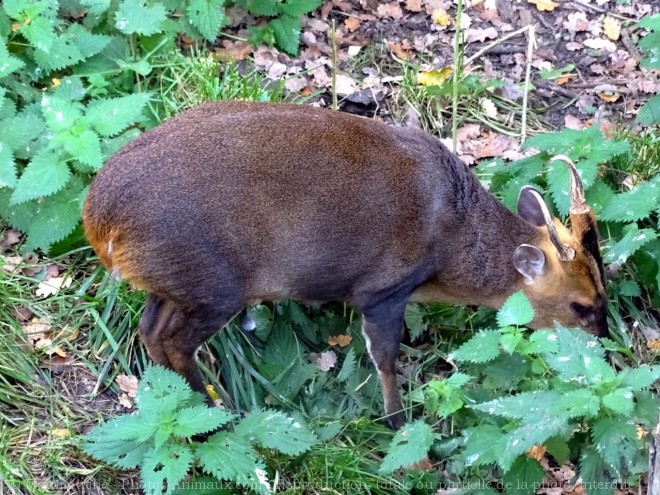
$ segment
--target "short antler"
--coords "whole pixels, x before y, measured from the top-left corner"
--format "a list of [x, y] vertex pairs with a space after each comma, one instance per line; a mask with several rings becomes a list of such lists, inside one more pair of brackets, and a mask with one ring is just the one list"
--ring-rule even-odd
[[570, 211], [571, 214], [584, 214], [589, 213], [590, 208], [586, 202], [584, 194], [584, 187], [578, 171], [575, 165], [571, 159], [564, 155], [557, 155], [552, 158], [551, 161], [559, 160], [564, 162], [567, 166], [570, 177], [570, 198], [571, 202]]
[[573, 259], [575, 255], [574, 249], [562, 242], [554, 225], [552, 216], [538, 191], [533, 189], [529, 192], [535, 197], [541, 208], [545, 224], [548, 230], [551, 242], [553, 243], [558, 252], [558, 257], [560, 261], [569, 261]]

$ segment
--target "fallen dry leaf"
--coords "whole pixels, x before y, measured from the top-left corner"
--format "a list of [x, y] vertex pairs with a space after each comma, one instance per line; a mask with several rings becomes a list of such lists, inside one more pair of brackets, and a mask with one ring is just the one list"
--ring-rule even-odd
[[615, 41], [619, 39], [620, 35], [621, 27], [621, 22], [618, 20], [610, 16], [606, 16], [603, 20], [603, 31], [606, 36], [611, 40]]
[[19, 256], [1, 256], [2, 264], [2, 269], [10, 273], [15, 272], [23, 262], [23, 257]]
[[135, 376], [130, 376], [123, 374], [119, 374], [115, 380], [119, 387], [122, 391], [127, 393], [129, 397], [136, 397], [139, 384], [138, 378]]
[[118, 399], [120, 405], [127, 409], [132, 409], [134, 404], [132, 398], [130, 398], [127, 393], [123, 393], [119, 394]]
[[471, 139], [477, 138], [481, 133], [481, 129], [480, 125], [476, 124], [467, 124], [457, 129], [457, 141], [462, 142]]
[[4, 232], [2, 240], [0, 244], [1, 250], [6, 251], [10, 247], [20, 241], [20, 232], [11, 229]]
[[320, 354], [314, 353], [310, 354], [310, 358], [316, 365], [319, 371], [326, 372], [335, 366], [337, 361], [337, 357], [334, 351], [326, 351]]
[[529, 3], [535, 5], [539, 11], [553, 11], [559, 4], [551, 0], [528, 0]]
[[417, 79], [418, 83], [427, 86], [436, 86], [440, 85], [449, 78], [452, 73], [453, 69], [450, 67], [445, 67], [441, 69], [435, 69], [426, 71], [422, 71], [418, 74]]
[[488, 98], [483, 98], [481, 101], [481, 108], [485, 115], [492, 119], [496, 119], [498, 115], [497, 108], [492, 100]]
[[355, 81], [351, 77], [341, 74], [337, 74], [335, 79], [336, 85], [335, 89], [338, 95], [347, 96], [353, 94], [357, 88]]
[[411, 56], [410, 50], [411, 46], [407, 39], [401, 44], [387, 41], [387, 46], [394, 56], [401, 60], [408, 60]]
[[46, 281], [40, 283], [36, 291], [36, 295], [39, 297], [46, 297], [57, 294], [60, 289], [69, 287], [73, 280], [71, 277], [65, 276], [63, 277], [54, 277]]
[[408, 469], [414, 469], [424, 471], [429, 471], [434, 470], [433, 465], [428, 457], [424, 457], [422, 460], [406, 467]]
[[349, 32], [353, 32], [359, 28], [361, 24], [361, 20], [358, 18], [353, 16], [349, 16], [344, 22], [344, 24], [349, 31]]
[[544, 446], [540, 445], [537, 444], [527, 451], [527, 456], [538, 461], [539, 461], [544, 457], [546, 452], [546, 448]]
[[403, 16], [403, 12], [398, 2], [391, 2], [384, 4], [380, 4], [377, 9], [377, 15], [382, 18], [387, 17], [395, 19], [399, 19]]
[[565, 127], [570, 129], [579, 130], [584, 129], [585, 127], [582, 121], [577, 117], [567, 114], [565, 117]]
[[34, 318], [26, 325], [21, 327], [25, 333], [28, 339], [35, 341], [41, 339], [46, 338], [46, 334], [50, 332], [51, 328], [51, 324], [47, 320], [43, 320]]
[[328, 338], [328, 344], [332, 346], [346, 347], [352, 341], [352, 337], [348, 335], [335, 335], [337, 336], [332, 336]]
[[492, 39], [497, 38], [498, 34], [497, 30], [493, 27], [489, 27], [485, 29], [467, 29], [466, 34], [466, 38], [467, 42], [483, 42], [487, 39]]
[[647, 345], [646, 343], [648, 349], [657, 351], [660, 350], [660, 339], [654, 339], [647, 341]]
[[210, 397], [213, 401], [219, 401], [220, 397], [213, 385], [209, 384], [208, 384], [204, 386], [206, 387], [205, 388]]
[[589, 30], [589, 21], [587, 18], [585, 13], [580, 11], [568, 13], [567, 20], [563, 22], [563, 27], [568, 30], [574, 32], [580, 32]]
[[618, 100], [621, 96], [616, 86], [609, 84], [602, 84], [595, 87], [594, 89], [596, 93], [600, 99], [606, 102], [614, 102]]
[[284, 85], [286, 89], [294, 93], [298, 93], [304, 89], [307, 85], [307, 80], [303, 77], [293, 77], [295, 78], [290, 78], [285, 81]]
[[223, 48], [216, 48], [216, 52], [220, 60], [225, 61], [240, 61], [245, 59], [254, 52], [254, 47], [246, 42], [238, 40], [237, 41], [229, 40], [223, 40]]
[[406, 8], [408, 11], [415, 12], [421, 12], [422, 8], [422, 1], [420, 0], [406, 0]]
[[612, 41], [599, 38], [592, 38], [584, 40], [583, 44], [588, 47], [594, 49], [603, 49], [612, 52], [616, 51], [616, 45]]
[[51, 431], [51, 435], [57, 438], [67, 438], [71, 436], [71, 434], [70, 430], [63, 428], [56, 428], [52, 430]]
[[640, 439], [641, 439], [646, 435], [647, 431], [641, 425], [637, 425], [636, 428], [637, 434], [637, 438]]

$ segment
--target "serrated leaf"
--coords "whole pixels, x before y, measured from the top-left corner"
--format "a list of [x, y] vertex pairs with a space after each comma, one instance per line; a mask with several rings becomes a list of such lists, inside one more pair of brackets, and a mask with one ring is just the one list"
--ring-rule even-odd
[[544, 444], [546, 448], [548, 453], [554, 458], [558, 465], [562, 465], [569, 459], [570, 455], [570, 448], [566, 440], [560, 437], [552, 437], [547, 440]]
[[184, 408], [177, 411], [174, 420], [172, 434], [182, 438], [209, 432], [230, 421], [237, 415], [217, 408], [208, 407], [206, 404], [197, 406]]
[[626, 416], [630, 416], [634, 408], [634, 397], [630, 389], [622, 388], [621, 389], [617, 389], [610, 393], [602, 397], [603, 405], [613, 411]]
[[620, 479], [626, 470], [625, 467], [633, 460], [636, 455], [637, 448], [637, 432], [635, 423], [624, 418], [615, 418], [603, 417], [594, 423], [591, 429], [591, 435], [596, 449], [608, 467]]
[[621, 386], [636, 391], [647, 388], [654, 384], [656, 381], [660, 380], [660, 366], [650, 366], [645, 364], [633, 369], [626, 369], [620, 373], [621, 381]]
[[647, 228], [643, 229], [639, 229], [636, 223], [627, 226], [624, 230], [625, 234], [624, 237], [615, 243], [609, 242], [605, 245], [603, 257], [605, 263], [615, 263], [622, 266], [637, 250], [647, 243], [656, 239], [659, 236], [656, 230]]
[[79, 24], [71, 24], [66, 32], [66, 35], [73, 39], [81, 54], [84, 60], [97, 54], [98, 54], [106, 48], [112, 40], [111, 36], [100, 34], [96, 34], [89, 31]]
[[311, 448], [316, 438], [306, 425], [295, 419], [275, 410], [259, 410], [252, 412], [239, 423], [235, 429], [235, 433], [251, 442], [255, 442], [261, 446], [277, 450], [288, 455], [297, 455]]
[[579, 417], [591, 418], [596, 416], [600, 409], [600, 400], [590, 389], [577, 389], [563, 393], [556, 403], [551, 406], [551, 413], [563, 418], [568, 419]]
[[44, 96], [41, 102], [42, 114], [49, 128], [57, 132], [69, 130], [81, 119], [82, 115], [80, 110], [81, 106], [76, 102], [67, 101], [60, 98]]
[[[655, 95], [648, 100], [641, 108], [638, 113], [636, 118], [638, 123], [644, 126], [656, 125], [660, 123], [660, 95]], [[660, 68], [660, 54], [658, 57], [658, 68]]]
[[547, 414], [531, 420], [526, 418], [525, 423], [513, 430], [505, 437], [500, 445], [500, 449], [501, 454], [498, 458], [498, 463], [504, 472], [508, 472], [517, 458], [536, 445], [541, 445], [550, 438], [564, 433], [568, 428], [568, 424], [565, 419]]
[[147, 368], [140, 383], [136, 400], [137, 407], [145, 414], [159, 414], [165, 411], [172, 411], [184, 405], [188, 405], [193, 393], [185, 379], [178, 374], [159, 365], [155, 365]]
[[[146, 495], [168, 495], [172, 493], [175, 487], [186, 475], [192, 463], [193, 456], [189, 446], [185, 444], [177, 443], [169, 443], [157, 449], [150, 451], [145, 454], [143, 463], [140, 471], [141, 477]], [[166, 486], [165, 490], [162, 486]]]
[[115, 16], [116, 21], [115, 26], [119, 31], [125, 34], [139, 34], [147, 36], [161, 32], [163, 22], [168, 18], [166, 11], [162, 4], [158, 3], [148, 6], [144, 0], [123, 0], [118, 7]]
[[605, 183], [599, 180], [597, 180], [592, 187], [587, 190], [585, 194], [587, 202], [592, 208], [594, 212], [599, 217], [600, 213], [604, 207], [611, 199], [614, 195], [614, 191]]
[[512, 325], [522, 326], [531, 322], [534, 317], [534, 311], [531, 304], [522, 291], [518, 291], [507, 298], [504, 304], [497, 314], [497, 321], [500, 328]]
[[537, 422], [546, 415], [548, 410], [560, 399], [560, 393], [554, 390], [544, 391], [523, 392], [513, 396], [504, 397], [483, 403], [469, 406], [470, 408], [487, 413], [491, 415], [500, 416], [511, 419], [525, 419], [526, 422]]
[[11, 204], [16, 204], [25, 202], [30, 200], [52, 195], [63, 188], [71, 176], [71, 172], [68, 165], [64, 162], [59, 160], [58, 155], [46, 150], [41, 150], [32, 160], [25, 169], [18, 180], [16, 187], [11, 197]]
[[[603, 481], [609, 479], [605, 463], [598, 453], [596, 449], [592, 447], [588, 447], [582, 451], [580, 458], [580, 465], [579, 474], [586, 487], [586, 491], [587, 495], [608, 495], [613, 493], [615, 484], [611, 483], [604, 484]], [[602, 488], [599, 484], [603, 484]]]
[[226, 23], [226, 19], [224, 5], [224, 0], [191, 0], [186, 9], [186, 11], [193, 25], [204, 37], [207, 41], [214, 41], [217, 37], [222, 26]]
[[72, 66], [83, 60], [84, 56], [78, 47], [74, 39], [69, 36], [61, 35], [53, 40], [52, 44], [47, 51], [36, 48], [33, 55], [35, 60], [39, 66], [48, 72], [56, 71], [68, 67]]
[[246, 315], [249, 320], [254, 326], [254, 331], [256, 336], [263, 341], [267, 339], [272, 329], [274, 321], [271, 309], [266, 305], [261, 304], [248, 308]]
[[527, 456], [519, 456], [508, 471], [503, 477], [504, 486], [509, 487], [506, 491], [507, 494], [521, 495], [526, 494], [534, 494], [540, 486], [546, 474], [545, 471], [541, 466], [538, 461]]
[[387, 454], [378, 470], [382, 474], [386, 474], [391, 473], [400, 468], [412, 465], [422, 460], [427, 455], [435, 436], [431, 427], [422, 420], [418, 420], [405, 425], [395, 433], [394, 437], [387, 450]]
[[85, 113], [84, 122], [92, 126], [101, 136], [107, 137], [117, 135], [140, 118], [142, 111], [146, 104], [150, 96], [148, 93], [136, 93], [127, 96], [108, 99], [98, 99], [89, 104]]
[[612, 379], [614, 371], [607, 364], [603, 358], [605, 350], [594, 337], [579, 329], [567, 329], [557, 324], [556, 336], [557, 348], [555, 352], [546, 355], [547, 364], [558, 373], [558, 378], [564, 381], [571, 381], [597, 383]]
[[272, 0], [249, 0], [246, 7], [249, 12], [255, 15], [262, 16], [272, 17], [278, 15], [280, 12], [279, 8], [279, 3]]
[[141, 464], [145, 452], [153, 446], [140, 440], [149, 438], [157, 426], [156, 422], [148, 424], [135, 414], [120, 416], [97, 426], [85, 436], [82, 445], [84, 451], [95, 458], [106, 462], [115, 466], [127, 469], [134, 468]]
[[294, 56], [298, 53], [301, 30], [300, 21], [296, 18], [285, 15], [271, 20], [268, 25], [273, 32], [278, 46], [280, 48], [285, 52]]
[[500, 354], [499, 345], [499, 341], [501, 336], [500, 332], [492, 330], [481, 331], [475, 335], [468, 341], [463, 344], [456, 350], [449, 355], [450, 359], [460, 361], [466, 361], [476, 363], [484, 363], [493, 360]]
[[634, 222], [648, 217], [657, 207], [660, 201], [660, 179], [657, 175], [655, 178], [640, 185], [629, 191], [614, 195], [610, 201], [605, 205], [600, 215], [600, 219], [605, 221], [628, 222]]
[[220, 432], [213, 435], [204, 443], [198, 446], [196, 454], [204, 471], [215, 476], [219, 479], [233, 481], [239, 484], [247, 485], [261, 493], [268, 493], [268, 486], [262, 482], [258, 472], [264, 472], [264, 468], [255, 451], [246, 439], [238, 435], [225, 432]]
[[473, 377], [464, 373], [456, 372], [451, 375], [450, 377], [445, 380], [447, 384], [451, 387], [455, 389], [461, 389], [462, 387], [473, 379]]
[[61, 141], [66, 151], [75, 159], [91, 167], [96, 170], [100, 169], [103, 164], [99, 136], [92, 130], [86, 129], [78, 134], [68, 132], [65, 137]]
[[24, 66], [24, 62], [18, 58], [10, 55], [8, 51], [4, 40], [0, 39], [0, 80]]
[[98, 16], [102, 14], [107, 11], [110, 6], [111, 0], [80, 0], [80, 4], [87, 8], [87, 9], [90, 14]]
[[16, 187], [17, 181], [17, 174], [16, 165], [14, 161], [14, 157], [10, 149], [0, 141], [0, 188], [4, 187], [8, 187], [12, 188]]
[[461, 455], [465, 461], [465, 465], [475, 467], [488, 464], [495, 463], [499, 455], [498, 447], [503, 440], [501, 429], [493, 425], [483, 424], [476, 427], [464, 430], [463, 435], [465, 444]]
[[619, 285], [619, 290], [621, 295], [631, 297], [637, 297], [641, 296], [641, 289], [638, 283], [633, 280], [623, 280]]
[[0, 122], [0, 141], [7, 145], [9, 149], [16, 153], [25, 149], [33, 140], [39, 136], [46, 130], [46, 126], [45, 122], [40, 114], [25, 109], [15, 116], [4, 120]]
[[69, 181], [66, 187], [61, 191], [40, 201], [30, 201], [10, 206], [10, 192], [5, 189], [0, 189], [0, 216], [4, 217], [13, 227], [28, 234], [24, 247], [27, 251], [39, 248], [47, 251], [50, 245], [61, 240], [71, 233], [78, 224], [80, 219], [80, 206], [76, 198], [82, 188], [82, 183], [75, 175]]
[[413, 341], [417, 339], [421, 334], [427, 330], [427, 325], [424, 320], [425, 311], [422, 305], [413, 303], [406, 306], [404, 317], [405, 324], [409, 331]]
[[525, 354], [547, 354], [556, 352], [558, 349], [558, 338], [555, 332], [550, 330], [537, 330], [529, 337], [528, 344], [519, 351]]
[[307, 14], [317, 9], [321, 5], [322, 1], [320, 0], [287, 0], [281, 3], [280, 8], [284, 14], [293, 17], [299, 17], [303, 15]]
[[344, 382], [350, 378], [355, 372], [357, 367], [357, 361], [354, 348], [352, 346], [347, 353], [344, 359], [341, 370], [337, 375], [337, 380], [340, 382]]
[[53, 92], [53, 96], [60, 99], [68, 101], [80, 101], [85, 97], [86, 91], [79, 76], [67, 76], [61, 79], [60, 84]]
[[20, 25], [20, 32], [30, 43], [33, 47], [48, 53], [57, 38], [53, 24], [49, 19], [40, 16], [30, 20], [30, 23]]

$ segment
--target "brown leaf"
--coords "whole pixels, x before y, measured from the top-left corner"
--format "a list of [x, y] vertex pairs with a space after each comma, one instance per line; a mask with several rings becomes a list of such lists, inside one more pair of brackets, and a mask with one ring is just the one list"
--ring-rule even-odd
[[137, 376], [130, 376], [123, 374], [121, 374], [116, 377], [115, 381], [119, 387], [122, 391], [127, 393], [129, 397], [134, 398], [137, 394], [139, 383]]
[[21, 235], [19, 231], [13, 230], [11, 229], [4, 232], [1, 244], [0, 245], [2, 251], [6, 251], [8, 249], [12, 246], [20, 241], [20, 237]]
[[248, 56], [254, 52], [254, 47], [246, 42], [238, 40], [237, 41], [227, 40], [222, 41], [224, 49], [216, 48], [216, 52], [219, 56], [221, 60], [230, 61], [238, 61], [245, 60]]
[[407, 60], [411, 57], [410, 48], [412, 47], [405, 48], [403, 44], [408, 40], [406, 40], [401, 44], [391, 42], [387, 41], [387, 45], [389, 49], [398, 59], [403, 60]]
[[391, 3], [380, 4], [377, 9], [377, 15], [382, 18], [387, 17], [395, 19], [399, 19], [403, 16], [403, 12], [398, 2], [389, 2]]
[[326, 351], [320, 354], [314, 353], [310, 354], [310, 358], [316, 365], [319, 370], [323, 372], [327, 372], [336, 365], [337, 357], [334, 351]]
[[35, 294], [39, 297], [46, 297], [57, 294], [60, 289], [69, 287], [74, 279], [66, 275], [62, 277], [54, 277], [39, 284]]
[[358, 18], [353, 16], [348, 16], [344, 22], [344, 24], [349, 31], [349, 32], [353, 32], [357, 30], [360, 26], [362, 21]]
[[408, 11], [415, 12], [421, 12], [422, 10], [422, 1], [420, 0], [406, 0], [406, 8]]
[[67, 438], [71, 436], [71, 434], [70, 430], [63, 428], [56, 428], [50, 431], [51, 435], [57, 438]]
[[569, 114], [568, 113], [565, 117], [565, 127], [570, 129], [579, 130], [584, 129], [585, 127], [582, 121], [578, 118]]
[[35, 341], [46, 338], [47, 335], [50, 335], [51, 325], [47, 320], [42, 320], [37, 318], [33, 318], [29, 324], [22, 326], [22, 329], [25, 333], [28, 339], [32, 341]]
[[328, 344], [332, 346], [346, 347], [352, 341], [352, 337], [348, 335], [337, 335], [335, 336], [330, 336], [328, 339]]
[[527, 455], [531, 458], [536, 460], [539, 461], [545, 456], [546, 449], [544, 446], [540, 445], [534, 445], [532, 448], [527, 451]]
[[134, 404], [133, 405], [133, 400], [126, 393], [122, 393], [118, 395], [118, 400], [120, 404], [120, 405], [127, 409], [132, 409]]
[[307, 80], [303, 77], [294, 77], [286, 80], [284, 84], [286, 89], [294, 93], [297, 93], [303, 90], [307, 85]]
[[576, 12], [568, 13], [567, 20], [563, 22], [563, 27], [568, 30], [574, 32], [580, 32], [589, 30], [589, 22], [584, 12], [578, 11]]
[[476, 42], [474, 41], [482, 42], [488, 39], [492, 39], [497, 38], [498, 34], [497, 30], [493, 27], [489, 27], [485, 29], [476, 29], [478, 28], [467, 29], [467, 34], [466, 38], [467, 42]]
[[424, 457], [422, 460], [406, 467], [408, 469], [413, 469], [425, 471], [430, 471], [434, 469], [433, 465], [428, 457]]
[[2, 261], [2, 269], [10, 273], [13, 273], [19, 269], [19, 267], [23, 262], [23, 256], [3, 256], [0, 258]]
[[481, 129], [480, 125], [476, 124], [467, 124], [457, 129], [457, 141], [462, 142], [471, 139], [477, 138], [481, 133]]

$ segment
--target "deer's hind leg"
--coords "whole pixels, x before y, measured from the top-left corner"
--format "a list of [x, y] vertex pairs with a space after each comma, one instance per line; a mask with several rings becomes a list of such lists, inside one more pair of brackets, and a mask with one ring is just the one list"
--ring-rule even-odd
[[153, 294], [149, 294], [139, 326], [140, 335], [149, 355], [154, 362], [175, 371], [187, 380], [193, 390], [206, 394], [206, 390], [195, 360], [196, 350], [230, 320], [238, 310], [199, 309], [195, 311], [185, 310], [176, 305], [173, 301], [161, 298]]

